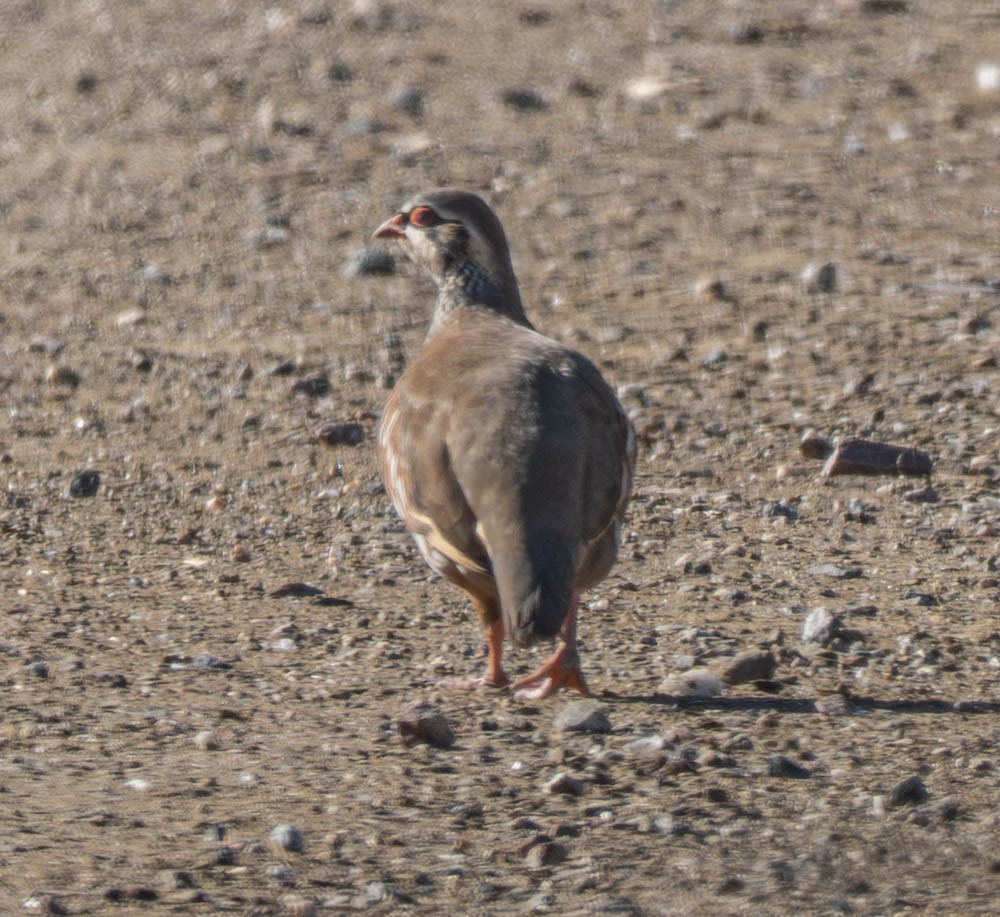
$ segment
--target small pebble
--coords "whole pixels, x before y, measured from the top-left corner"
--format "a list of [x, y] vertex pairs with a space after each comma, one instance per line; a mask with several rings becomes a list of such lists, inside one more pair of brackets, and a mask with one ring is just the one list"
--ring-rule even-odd
[[219, 745], [212, 730], [201, 730], [194, 735], [193, 740], [194, 745], [200, 750], [205, 751], [218, 749]]
[[801, 278], [803, 286], [807, 292], [832, 293], [837, 287], [838, 279], [836, 266], [830, 262], [822, 264], [808, 264], [802, 273]]
[[316, 429], [315, 434], [318, 440], [328, 446], [338, 446], [342, 445], [355, 446], [363, 442], [365, 437], [364, 427], [360, 423], [352, 422], [332, 422], [324, 424]]
[[724, 301], [728, 300], [729, 296], [724, 280], [720, 277], [715, 275], [705, 275], [698, 278], [695, 282], [693, 288], [693, 292], [698, 299], [705, 301]]
[[830, 643], [840, 630], [841, 622], [839, 616], [835, 615], [824, 607], [818, 607], [808, 614], [803, 623], [801, 637], [804, 643], [825, 646]]
[[627, 743], [624, 747], [624, 751], [628, 754], [643, 757], [655, 754], [665, 748], [667, 743], [663, 737], [659, 735], [648, 735], [633, 740]]
[[544, 788], [547, 793], [575, 796], [579, 796], [583, 794], [584, 790], [584, 783], [578, 778], [564, 772], [560, 772], [548, 781], [546, 783]]
[[903, 494], [902, 500], [910, 503], [925, 504], [937, 503], [940, 499], [939, 495], [933, 487], [929, 485], [925, 487], [909, 491]]
[[32, 337], [29, 347], [30, 352], [35, 353], [44, 354], [54, 358], [62, 351], [64, 346], [62, 342], [53, 338], [49, 338], [41, 336]]
[[529, 850], [525, 858], [526, 865], [531, 869], [538, 869], [548, 866], [556, 865], [565, 861], [568, 855], [567, 847], [555, 841], [533, 845]]
[[[324, 594], [323, 590], [317, 587], [301, 581], [292, 581], [276, 587], [270, 591], [269, 596], [278, 598], [291, 597], [303, 598], [319, 596]], [[272, 636], [285, 636], [298, 632], [294, 625], [282, 624], [270, 631]]]
[[844, 139], [842, 147], [844, 153], [848, 155], [858, 156], [863, 155], [868, 152], [868, 143], [862, 138], [853, 134], [849, 134]]
[[553, 720], [553, 726], [558, 730], [566, 732], [573, 731], [593, 733], [607, 733], [611, 731], [611, 725], [603, 709], [593, 700], [586, 699], [571, 701], [560, 711], [556, 715]]
[[225, 866], [234, 864], [237, 859], [238, 851], [235, 847], [228, 845], [222, 845], [216, 849], [212, 855], [212, 858], [215, 865]]
[[281, 850], [292, 852], [302, 852], [304, 848], [304, 837], [302, 831], [296, 826], [289, 824], [280, 824], [271, 829], [269, 836], [269, 841]]
[[927, 807], [928, 813], [932, 816], [933, 820], [945, 822], [955, 821], [961, 812], [961, 805], [959, 800], [955, 797], [950, 796], [941, 799]]
[[398, 719], [397, 728], [403, 744], [408, 747], [420, 742], [444, 749], [451, 748], [455, 742], [455, 736], [445, 716], [426, 703], [417, 703], [408, 708]]
[[293, 374], [297, 368], [295, 362], [290, 359], [283, 359], [265, 368], [264, 373], [269, 376], [285, 376]]
[[795, 505], [790, 504], [785, 500], [767, 502], [763, 507], [761, 515], [765, 518], [795, 520], [798, 516], [798, 510]]
[[295, 878], [295, 871], [289, 867], [282, 864], [272, 864], [267, 867], [266, 871], [267, 877], [284, 885], [289, 885], [293, 883]]
[[908, 0], [861, 0], [860, 4], [860, 8], [863, 13], [878, 15], [879, 14], [898, 14], [906, 12], [909, 6]]
[[267, 225], [247, 233], [247, 241], [255, 248], [259, 250], [273, 249], [287, 244], [291, 237], [291, 233], [287, 228], [280, 226]]
[[225, 825], [216, 823], [208, 826], [205, 830], [203, 837], [206, 843], [219, 843], [225, 839], [227, 832], [227, 828]]
[[67, 907], [56, 896], [44, 894], [33, 894], [21, 902], [22, 908], [27, 911], [38, 913], [50, 917], [60, 917], [71, 913]]
[[501, 93], [501, 101], [508, 107], [521, 112], [536, 112], [547, 108], [548, 104], [540, 94], [530, 88], [508, 88]]
[[416, 118], [422, 117], [424, 113], [426, 96], [423, 89], [413, 86], [403, 86], [393, 89], [390, 93], [388, 99], [391, 106], [397, 110]]
[[902, 780], [894, 787], [889, 796], [889, 802], [892, 807], [899, 807], [904, 805], [920, 803], [928, 799], [929, 791], [920, 777], [915, 775]]
[[669, 836], [675, 836], [687, 833], [689, 829], [671, 813], [666, 813], [662, 815], [654, 817], [651, 822], [651, 829], [657, 833]]
[[45, 374], [45, 381], [50, 385], [58, 387], [71, 388], [76, 388], [81, 384], [82, 378], [80, 374], [74, 370], [60, 364], [53, 364], [48, 367]]
[[187, 889], [193, 889], [198, 887], [197, 881], [191, 873], [183, 870], [168, 869], [163, 871], [159, 875], [159, 884], [166, 889], [172, 891]]
[[329, 380], [324, 374], [315, 374], [295, 381], [292, 386], [292, 393], [312, 398], [321, 398], [330, 394], [331, 390], [331, 385]]
[[146, 310], [140, 307], [134, 307], [121, 311], [116, 315], [115, 322], [118, 327], [130, 327], [144, 324], [147, 320], [147, 315]]
[[90, 71], [84, 71], [77, 76], [75, 83], [75, 87], [76, 91], [82, 94], [86, 94], [94, 92], [99, 84], [100, 80], [96, 74]]
[[717, 696], [723, 692], [724, 685], [721, 679], [710, 669], [703, 667], [691, 669], [682, 673], [675, 673], [664, 679], [659, 688], [660, 692], [676, 697], [686, 697], [696, 699], [707, 699]]
[[531, 897], [523, 906], [524, 911], [534, 914], [543, 914], [548, 913], [551, 908], [556, 902], [556, 898], [552, 893], [546, 892], [539, 892]]
[[684, 748], [673, 754], [668, 755], [663, 764], [662, 771], [663, 775], [675, 775], [689, 773], [695, 773], [699, 770], [698, 753], [694, 748]]
[[862, 571], [858, 568], [845, 568], [835, 564], [829, 563], [821, 563], [812, 565], [807, 568], [806, 572], [813, 576], [824, 576], [835, 579], [855, 579], [862, 577]]
[[657, 102], [669, 94], [674, 85], [669, 80], [655, 76], [646, 76], [629, 81], [623, 86], [622, 93], [627, 102], [631, 102], [640, 107], [646, 107]]
[[747, 650], [734, 657], [722, 670], [721, 674], [722, 680], [731, 685], [736, 685], [759, 680], [768, 680], [772, 678], [777, 666], [777, 661], [770, 650]]
[[976, 69], [976, 84], [978, 89], [982, 92], [1000, 92], [1000, 65], [985, 62], [979, 64]]
[[300, 895], [285, 895], [279, 899], [283, 912], [293, 917], [314, 917], [317, 913], [317, 907], [316, 903], [310, 899]]
[[774, 754], [769, 757], [768, 764], [768, 776], [773, 777], [801, 779], [812, 777], [812, 772], [788, 757], [780, 754]]

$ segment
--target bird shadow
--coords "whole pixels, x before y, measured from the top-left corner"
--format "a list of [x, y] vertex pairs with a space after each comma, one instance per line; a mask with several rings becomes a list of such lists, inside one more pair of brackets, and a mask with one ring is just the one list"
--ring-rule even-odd
[[[723, 713], [756, 713], [777, 712], [789, 714], [820, 714], [814, 698], [785, 698], [770, 696], [694, 698], [657, 693], [633, 696], [604, 692], [600, 699], [610, 704], [640, 704], [682, 710], [708, 710]], [[1000, 701], [980, 701], [937, 699], [882, 699], [875, 697], [853, 695], [845, 700], [847, 707], [844, 712], [853, 715], [877, 711], [905, 714], [1000, 714]]]

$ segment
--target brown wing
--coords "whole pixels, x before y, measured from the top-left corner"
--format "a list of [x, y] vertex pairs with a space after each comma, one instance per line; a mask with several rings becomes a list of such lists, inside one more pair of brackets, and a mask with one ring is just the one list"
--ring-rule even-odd
[[607, 575], [616, 558], [621, 538], [621, 528], [633, 486], [637, 455], [636, 440], [632, 425], [614, 394], [593, 365], [589, 364], [580, 377], [592, 392], [591, 427], [603, 443], [593, 460], [591, 487], [605, 496], [595, 504], [580, 553], [577, 577], [577, 587], [584, 589], [598, 582]]
[[476, 532], [477, 521], [455, 477], [445, 439], [453, 407], [447, 398], [434, 397], [427, 389], [420, 358], [403, 376], [386, 405], [379, 432], [379, 442], [382, 476], [388, 493], [406, 527], [413, 535], [425, 559], [439, 574], [469, 589], [493, 591], [489, 557]]

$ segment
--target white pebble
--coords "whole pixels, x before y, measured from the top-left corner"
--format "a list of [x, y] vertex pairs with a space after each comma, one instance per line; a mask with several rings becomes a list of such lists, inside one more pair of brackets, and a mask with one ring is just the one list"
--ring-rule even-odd
[[640, 103], [647, 103], [655, 101], [666, 95], [672, 87], [671, 83], [663, 78], [650, 76], [632, 80], [625, 84], [623, 91], [626, 98], [630, 101]]
[[896, 122], [888, 126], [887, 135], [889, 140], [895, 142], [901, 142], [910, 139], [910, 133], [906, 126], [898, 122]]
[[809, 613], [803, 623], [801, 635], [803, 643], [814, 643], [825, 646], [832, 638], [839, 623], [836, 617], [827, 609], [819, 606]]
[[722, 693], [724, 686], [722, 680], [708, 668], [702, 667], [689, 670], [683, 673], [676, 673], [667, 677], [658, 690], [669, 695], [705, 699], [717, 696]]
[[995, 92], [1000, 91], [1000, 65], [984, 62], [979, 64], [976, 70], [976, 81], [978, 89], [983, 92]]
[[134, 307], [122, 311], [118, 313], [115, 320], [118, 327], [122, 327], [133, 326], [145, 323], [147, 319], [147, 313], [142, 307]]
[[276, 846], [283, 850], [294, 852], [301, 852], [304, 848], [304, 837], [302, 831], [296, 826], [289, 824], [281, 824], [274, 827], [271, 831], [269, 837], [270, 841]]
[[196, 747], [202, 751], [217, 750], [219, 746], [212, 730], [200, 730], [193, 738], [193, 742]]

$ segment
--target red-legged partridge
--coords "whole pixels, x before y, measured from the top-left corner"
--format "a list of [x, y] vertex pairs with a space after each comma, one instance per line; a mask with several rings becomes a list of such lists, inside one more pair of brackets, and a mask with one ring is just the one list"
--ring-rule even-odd
[[[487, 673], [474, 683], [517, 688], [532, 697], [546, 697], [565, 685], [589, 695], [576, 648], [576, 611], [581, 592], [602, 580], [614, 564], [635, 467], [635, 437], [622, 407], [594, 364], [577, 352], [536, 332], [524, 312], [503, 228], [490, 207], [475, 193], [443, 188], [416, 196], [374, 232], [375, 238], [399, 240], [436, 280], [439, 291], [425, 344], [391, 393], [378, 432], [382, 473], [389, 496], [431, 568], [468, 592], [485, 631], [488, 648]], [[504, 634], [521, 647], [542, 638], [558, 638], [556, 652], [537, 671], [511, 684], [501, 664]]]

